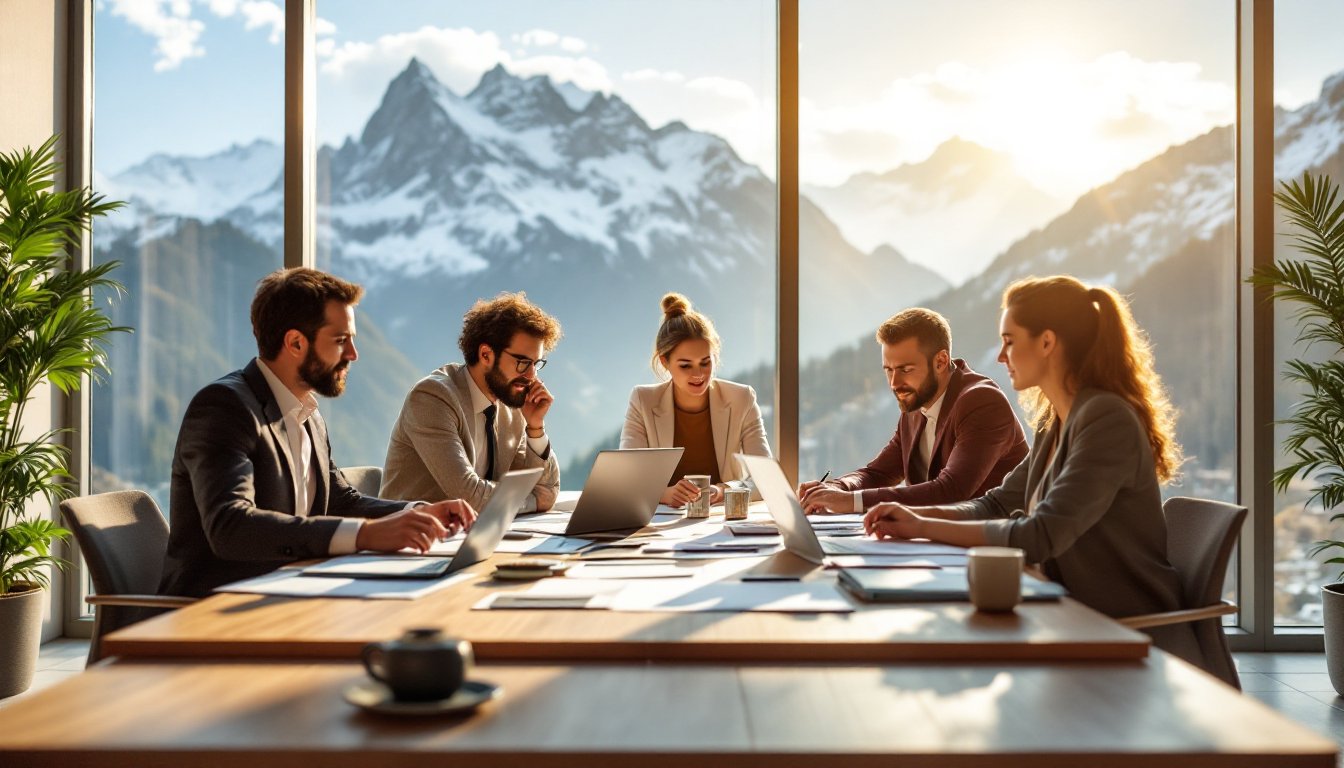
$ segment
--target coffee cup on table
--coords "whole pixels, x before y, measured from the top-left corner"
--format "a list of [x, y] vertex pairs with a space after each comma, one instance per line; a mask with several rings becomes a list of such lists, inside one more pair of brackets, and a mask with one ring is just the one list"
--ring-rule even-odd
[[978, 611], [1012, 611], [1021, 600], [1021, 581], [1024, 564], [1024, 550], [1009, 547], [981, 546], [968, 549], [967, 575], [970, 599]]
[[367, 644], [362, 651], [362, 661], [370, 676], [387, 686], [398, 701], [432, 701], [445, 699], [451, 696], [461, 687], [474, 660], [472, 647], [468, 641], [444, 636], [440, 630], [432, 628], [409, 629], [397, 640]]

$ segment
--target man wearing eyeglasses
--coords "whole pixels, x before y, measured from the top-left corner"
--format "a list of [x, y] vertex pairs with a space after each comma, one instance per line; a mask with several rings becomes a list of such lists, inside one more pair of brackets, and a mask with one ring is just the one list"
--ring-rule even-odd
[[545, 418], [554, 400], [539, 376], [547, 354], [561, 338], [560, 323], [520, 294], [501, 293], [495, 299], [479, 301], [465, 314], [459, 344], [466, 363], [448, 363], [421, 380], [409, 393], [391, 435], [385, 466], [382, 494], [393, 498], [437, 499], [462, 498], [478, 509], [485, 505], [499, 480], [507, 471], [544, 466], [545, 470], [525, 505], [524, 511], [547, 511], [553, 506], [560, 484], [558, 463], [545, 428]]

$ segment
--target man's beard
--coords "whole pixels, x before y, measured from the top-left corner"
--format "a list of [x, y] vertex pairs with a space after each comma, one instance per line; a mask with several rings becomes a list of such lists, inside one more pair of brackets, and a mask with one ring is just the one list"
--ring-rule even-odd
[[[532, 385], [532, 381], [522, 376], [511, 379], [506, 378], [500, 369], [500, 361], [497, 359], [495, 364], [486, 373], [485, 378], [487, 386], [492, 394], [505, 405], [512, 408], [519, 408], [524, 405], [528, 393]], [[521, 384], [525, 386], [520, 393], [512, 389], [514, 384]]]
[[[897, 397], [898, 405], [903, 412], [911, 412], [924, 407], [930, 403], [937, 393], [938, 385], [937, 378], [933, 373], [931, 364], [929, 374], [924, 381], [914, 392], [914, 397], [907, 401]], [[908, 390], [893, 390], [893, 395]]]
[[303, 382], [325, 397], [334, 398], [342, 394], [345, 387], [345, 378], [339, 375], [349, 367], [350, 360], [342, 360], [329, 367], [324, 365], [316, 354], [314, 349], [310, 346], [309, 351], [300, 368], [299, 373]]

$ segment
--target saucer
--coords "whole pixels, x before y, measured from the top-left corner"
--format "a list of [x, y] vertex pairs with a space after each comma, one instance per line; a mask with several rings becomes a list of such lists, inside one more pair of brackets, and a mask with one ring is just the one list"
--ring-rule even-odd
[[503, 688], [484, 681], [466, 681], [461, 688], [448, 698], [428, 701], [400, 701], [395, 699], [387, 686], [374, 680], [365, 680], [349, 686], [342, 692], [346, 701], [365, 710], [382, 714], [415, 716], [461, 714], [470, 712], [483, 703], [499, 696]]

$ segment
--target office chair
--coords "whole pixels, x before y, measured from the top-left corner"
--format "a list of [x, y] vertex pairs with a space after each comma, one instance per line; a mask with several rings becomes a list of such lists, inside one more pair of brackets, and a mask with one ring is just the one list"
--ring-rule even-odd
[[377, 497], [380, 491], [382, 476], [382, 468], [377, 466], [358, 466], [356, 467], [345, 467], [340, 470], [349, 484], [357, 490], [360, 494]]
[[1239, 679], [1219, 617], [1237, 612], [1237, 606], [1221, 597], [1229, 560], [1247, 513], [1246, 507], [1211, 500], [1183, 497], [1171, 497], [1163, 505], [1168, 533], [1168, 556], [1181, 581], [1183, 609], [1173, 611], [1122, 618], [1120, 622], [1136, 630], [1192, 621], [1202, 658], [1201, 668], [1239, 690]]
[[193, 598], [156, 595], [168, 541], [169, 526], [154, 500], [142, 491], [130, 490], [105, 493], [63, 500], [59, 505], [66, 523], [73, 532], [89, 569], [95, 592], [85, 600], [95, 608], [95, 622], [87, 663], [91, 664], [103, 658], [102, 638], [106, 634], [167, 610], [193, 603]]

